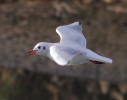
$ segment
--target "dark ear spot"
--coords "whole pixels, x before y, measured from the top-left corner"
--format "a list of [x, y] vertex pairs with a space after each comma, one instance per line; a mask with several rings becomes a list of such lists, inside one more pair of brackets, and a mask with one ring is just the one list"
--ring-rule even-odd
[[79, 20], [79, 25], [81, 25], [81, 22]]
[[44, 45], [43, 49], [45, 50], [46, 48]]

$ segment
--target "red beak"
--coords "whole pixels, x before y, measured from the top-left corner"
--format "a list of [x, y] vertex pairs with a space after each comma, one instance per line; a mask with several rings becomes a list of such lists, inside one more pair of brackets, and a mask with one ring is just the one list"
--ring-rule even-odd
[[31, 50], [27, 53], [29, 53], [29, 57], [30, 56], [36, 53], [38, 50]]

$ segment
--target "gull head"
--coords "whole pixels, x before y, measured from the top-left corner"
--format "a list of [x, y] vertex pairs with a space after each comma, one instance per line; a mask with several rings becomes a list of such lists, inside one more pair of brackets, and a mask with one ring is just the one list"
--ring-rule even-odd
[[47, 43], [43, 42], [41, 42], [36, 45], [35, 46], [33, 49], [28, 52], [29, 56], [34, 55], [32, 54], [42, 55], [46, 55], [47, 49], [47, 45], [48, 47]]

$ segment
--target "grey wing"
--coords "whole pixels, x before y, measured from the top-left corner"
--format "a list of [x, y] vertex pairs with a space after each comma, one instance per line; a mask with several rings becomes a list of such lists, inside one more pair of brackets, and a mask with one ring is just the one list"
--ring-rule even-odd
[[75, 22], [73, 23], [68, 25], [60, 26], [56, 29], [56, 32], [60, 35], [61, 41], [60, 39], [60, 43], [65, 43], [69, 44], [69, 42], [72, 46], [71, 42], [72, 44], [72, 42], [84, 47], [86, 47], [86, 40], [82, 33], [82, 27], [81, 22]]
[[53, 46], [51, 47], [50, 48], [50, 54], [53, 60], [58, 64], [62, 66], [68, 65], [69, 61], [70, 63], [72, 59], [77, 55], [81, 53], [81, 52], [72, 48], [63, 46]]

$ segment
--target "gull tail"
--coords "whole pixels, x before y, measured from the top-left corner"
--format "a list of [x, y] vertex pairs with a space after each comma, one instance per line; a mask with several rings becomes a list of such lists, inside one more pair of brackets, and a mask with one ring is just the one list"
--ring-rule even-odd
[[94, 63], [95, 64], [99, 64], [112, 63], [112, 59], [101, 56], [88, 49], [87, 50], [87, 54], [86, 55], [90, 62]]

